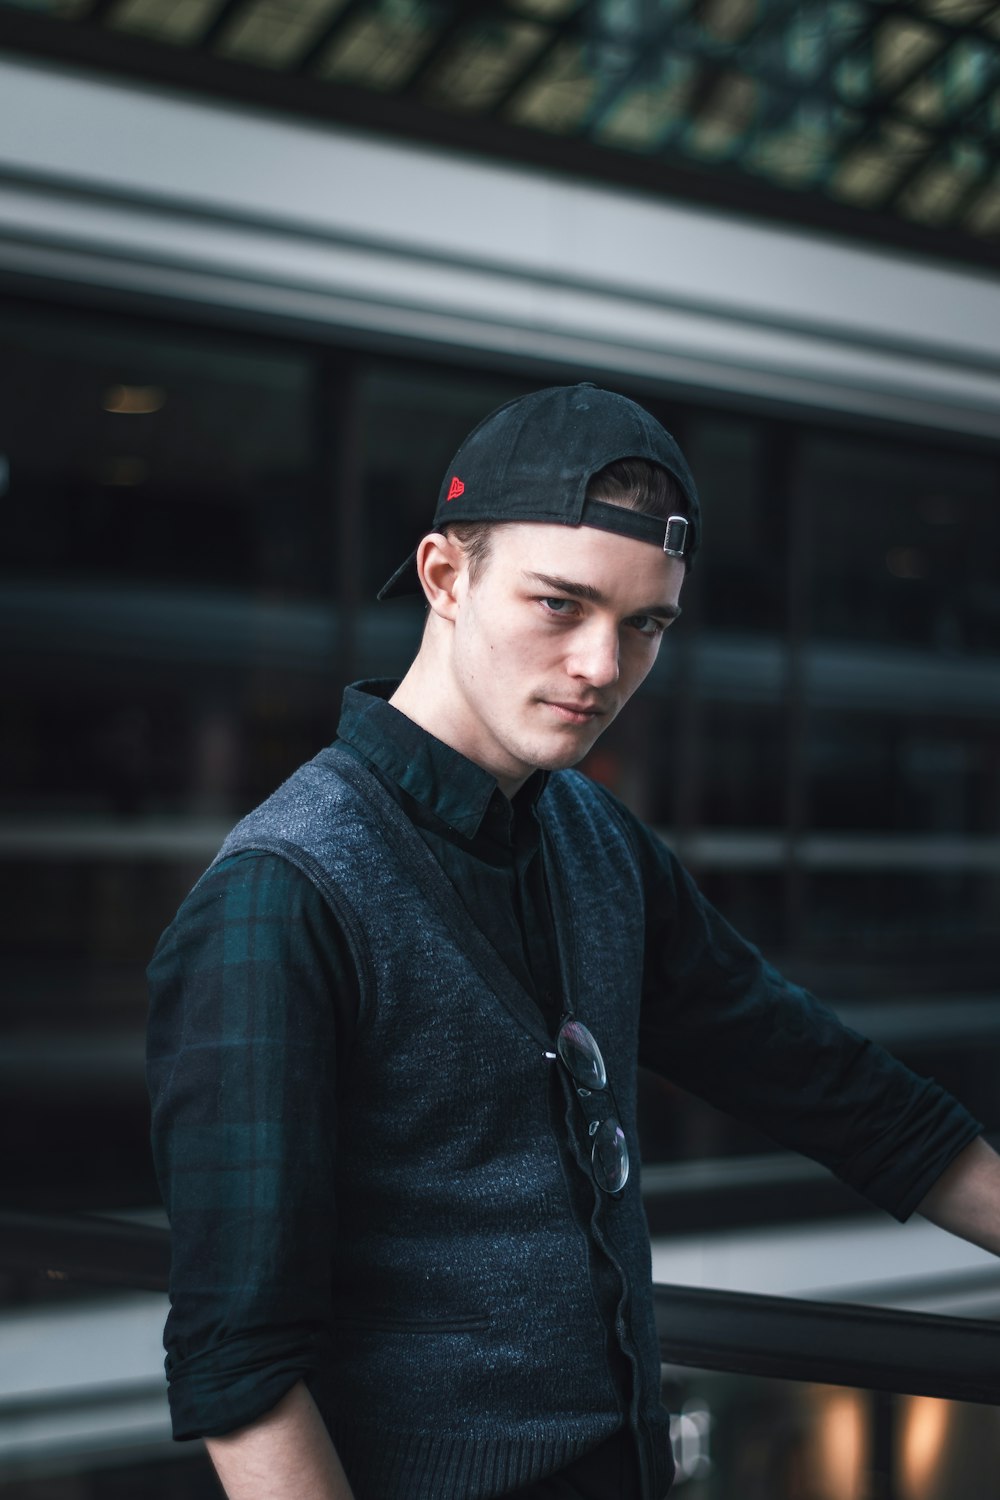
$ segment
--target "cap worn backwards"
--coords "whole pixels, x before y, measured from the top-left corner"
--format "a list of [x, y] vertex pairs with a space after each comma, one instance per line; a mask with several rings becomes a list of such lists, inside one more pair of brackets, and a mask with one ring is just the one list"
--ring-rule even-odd
[[[700, 541], [700, 508], [696, 488], [686, 460], [672, 436], [643, 408], [625, 396], [586, 384], [547, 388], [512, 400], [487, 415], [466, 437], [444, 475], [430, 531], [440, 531], [451, 523], [474, 521], [535, 521], [577, 526], [583, 524], [648, 541], [689, 563]], [[642, 458], [667, 470], [678, 483], [686, 499], [686, 513], [665, 519], [585, 496], [591, 477], [609, 464], [624, 458]], [[379, 591], [379, 600], [419, 591], [415, 550]]]

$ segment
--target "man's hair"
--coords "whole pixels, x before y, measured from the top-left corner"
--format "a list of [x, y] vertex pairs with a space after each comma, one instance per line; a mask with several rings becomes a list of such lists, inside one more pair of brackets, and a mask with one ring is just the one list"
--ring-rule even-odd
[[602, 501], [654, 516], [665, 521], [672, 515], [686, 515], [689, 505], [684, 490], [671, 473], [661, 466], [641, 458], [622, 458], [606, 466], [591, 477], [586, 492], [586, 499]]
[[[592, 475], [586, 490], [586, 498], [616, 505], [667, 520], [670, 516], [687, 512], [687, 501], [683, 489], [671, 474], [661, 466], [640, 458], [623, 458], [613, 462]], [[512, 522], [484, 520], [453, 523], [446, 528], [446, 534], [458, 542], [468, 559], [470, 584], [474, 584], [481, 575], [489, 558], [494, 528]]]

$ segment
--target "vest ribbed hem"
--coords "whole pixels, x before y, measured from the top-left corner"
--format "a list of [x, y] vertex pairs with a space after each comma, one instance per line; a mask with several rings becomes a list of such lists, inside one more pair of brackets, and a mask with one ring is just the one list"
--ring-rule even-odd
[[487, 1439], [457, 1435], [401, 1434], [338, 1427], [334, 1432], [335, 1445], [356, 1494], [363, 1500], [489, 1500], [539, 1481], [564, 1468], [613, 1435], [621, 1419], [612, 1417], [607, 1424], [575, 1439], [545, 1437], [514, 1439]]

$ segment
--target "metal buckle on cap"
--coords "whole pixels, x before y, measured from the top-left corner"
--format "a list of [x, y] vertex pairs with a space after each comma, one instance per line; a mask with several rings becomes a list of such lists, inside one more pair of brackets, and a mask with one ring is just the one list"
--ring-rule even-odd
[[663, 543], [663, 550], [667, 555], [675, 557], [683, 557], [686, 545], [689, 526], [687, 518], [675, 515], [668, 518]]

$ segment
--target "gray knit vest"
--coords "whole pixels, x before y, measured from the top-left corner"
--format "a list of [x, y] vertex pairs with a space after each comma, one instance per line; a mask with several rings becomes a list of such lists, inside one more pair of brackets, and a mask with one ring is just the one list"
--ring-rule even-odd
[[636, 1051], [643, 948], [643, 894], [626, 827], [609, 801], [577, 772], [554, 773], [537, 805], [557, 933], [565, 1004], [597, 1037], [634, 1166], [619, 1199], [598, 1192], [591, 1177], [586, 1122], [540, 1011], [478, 929], [432, 854], [384, 788], [353, 756], [336, 746], [319, 753], [231, 832], [218, 858], [253, 849], [281, 855], [305, 873], [325, 896], [348, 938], [360, 976], [361, 1010], [338, 1110], [334, 1316], [323, 1364], [309, 1382], [360, 1500], [487, 1500], [556, 1471], [628, 1423], [638, 1438], [645, 1500], [665, 1494], [671, 1473], [666, 1415], [659, 1403], [659, 1349], [652, 1314], [648, 1234], [640, 1196], [635, 1114]]

